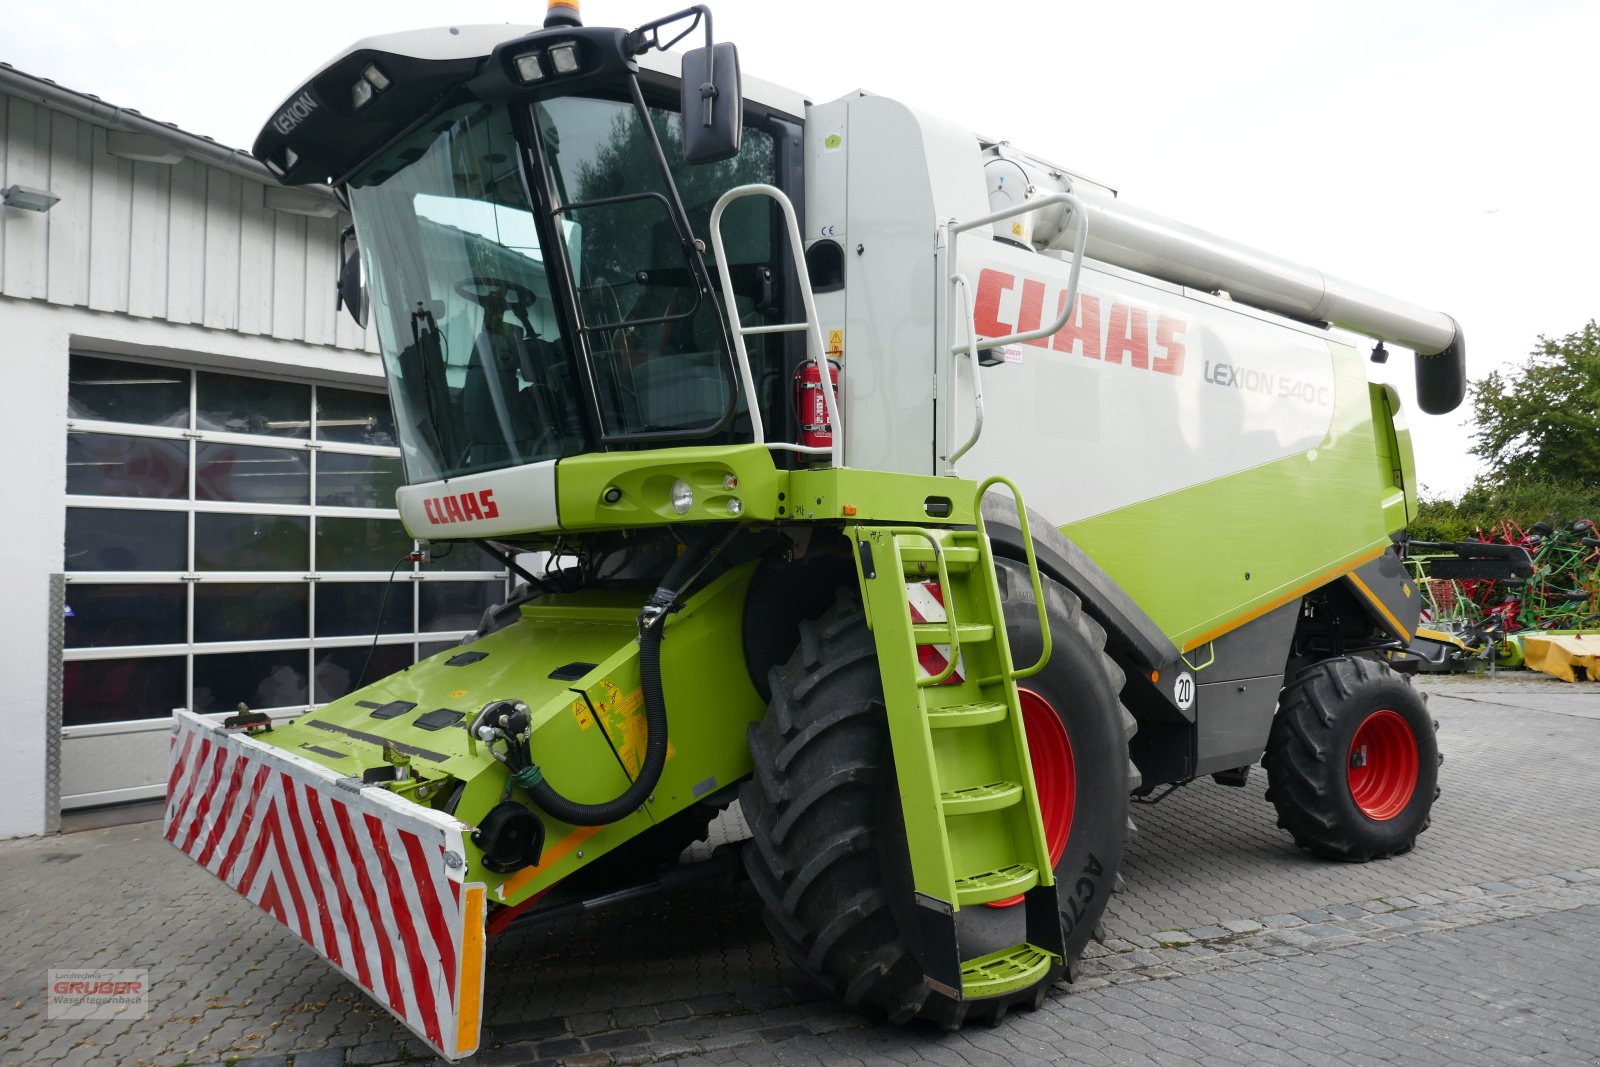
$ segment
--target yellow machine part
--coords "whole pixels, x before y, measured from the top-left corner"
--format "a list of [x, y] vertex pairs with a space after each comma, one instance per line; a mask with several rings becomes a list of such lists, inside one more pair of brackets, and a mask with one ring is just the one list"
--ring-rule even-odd
[[1528, 634], [1523, 639], [1525, 666], [1568, 682], [1583, 680], [1600, 681], [1600, 634], [1538, 635]]

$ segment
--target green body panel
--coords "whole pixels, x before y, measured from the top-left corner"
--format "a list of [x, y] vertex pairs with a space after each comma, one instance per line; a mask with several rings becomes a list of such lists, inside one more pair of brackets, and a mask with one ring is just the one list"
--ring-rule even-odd
[[[532, 751], [546, 778], [561, 794], [581, 803], [601, 803], [623, 793], [640, 767], [647, 735], [639, 670], [636, 615], [648, 591], [588, 590], [571, 594], [553, 594], [521, 607], [521, 621], [463, 647], [447, 650], [258, 738], [353, 777], [385, 765], [382, 742], [392, 742], [408, 755], [415, 782], [395, 788], [429, 804], [443, 803], [460, 783], [464, 788], [453, 810], [471, 824], [501, 800], [508, 772], [463, 728], [475, 712], [494, 699], [519, 699], [532, 709]], [[766, 708], [742, 666], [729, 670], [729, 637], [740, 632], [745, 595], [755, 566], [748, 563], [715, 579], [667, 620], [662, 643], [662, 682], [671, 721], [667, 764], [649, 802], [625, 819], [602, 828], [568, 826], [540, 813], [547, 832], [541, 864], [507, 876], [485, 870], [476, 847], [469, 846], [468, 881], [485, 881], [495, 902], [515, 905], [691, 803], [748, 775], [751, 765], [744, 731]], [[461, 722], [435, 731], [415, 726], [417, 716], [441, 707], [464, 713]], [[416, 703], [417, 708], [391, 718], [374, 718], [374, 707], [393, 701]], [[594, 664], [575, 680], [552, 678], [551, 673], [571, 664]], [[484, 653], [478, 661], [450, 667], [449, 660], [466, 652]], [[533, 807], [521, 788], [514, 788], [512, 798]]]
[[[794, 471], [790, 476], [791, 517], [800, 520], [841, 520], [861, 522], [899, 522], [919, 524], [931, 521], [953, 525], [973, 523], [976, 502], [971, 481], [941, 477], [844, 468]], [[951, 510], [942, 514], [929, 510], [929, 501], [936, 501]]]
[[[557, 503], [561, 530], [573, 532], [625, 529], [690, 522], [865, 521], [972, 523], [974, 504], [961, 484], [948, 478], [855, 469], [822, 469], [780, 470], [766, 446], [731, 445], [592, 454], [562, 459], [557, 468]], [[670, 503], [672, 485], [680, 479], [693, 488], [693, 505], [680, 516]], [[733, 498], [740, 500], [737, 516], [728, 510]], [[605, 500], [610, 491], [617, 499]]]
[[1398, 394], [1391, 385], [1373, 383], [1369, 386], [1380, 484], [1385, 488], [1383, 499], [1384, 521], [1392, 529], [1404, 528], [1415, 513], [1417, 501], [1413, 456]]
[[[729, 521], [735, 517], [729, 510], [730, 500], [740, 500], [739, 518], [746, 522], [769, 521], [781, 515], [788, 474], [775, 466], [770, 450], [761, 445], [732, 445], [586, 454], [562, 459], [557, 467], [557, 505], [561, 529], [571, 531], [631, 528], [679, 522]], [[671, 487], [680, 478], [693, 488], [693, 502], [687, 514], [678, 514], [671, 504]], [[604, 499], [611, 488], [621, 492], [613, 503]], [[724, 480], [734, 477], [738, 483], [730, 488]]]
[[[1390, 465], [1381, 476], [1374, 457], [1380, 450], [1373, 426], [1373, 405], [1362, 362], [1335, 352], [1335, 408], [1329, 433], [1315, 449], [1066, 525], [1062, 532], [1094, 558], [1180, 648], [1189, 649], [1322, 584], [1388, 547], [1390, 533], [1403, 527], [1403, 502], [1392, 482]], [[1401, 470], [1410, 469], [1409, 436], [1386, 447], [1401, 453]], [[1222, 558], [1236, 562], [1233, 567], [1218, 566]]]

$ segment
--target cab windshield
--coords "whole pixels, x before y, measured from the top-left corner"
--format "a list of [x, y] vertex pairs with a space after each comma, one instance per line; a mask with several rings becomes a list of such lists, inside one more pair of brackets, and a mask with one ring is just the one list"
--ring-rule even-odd
[[[695, 239], [709, 244], [708, 215], [718, 195], [735, 184], [773, 181], [772, 137], [747, 128], [740, 157], [715, 165], [682, 165], [678, 117], [665, 109], [649, 108], [649, 118], [669, 162], [672, 183], [657, 161], [639, 113], [629, 102], [559, 97], [531, 105], [470, 104], [447, 110], [391, 147], [349, 182], [349, 195], [409, 479], [412, 484], [632, 444], [736, 441], [750, 437], [718, 302], [698, 284], [690, 257]], [[746, 322], [772, 318], [777, 310], [771, 278], [773, 220], [765, 200], [736, 203], [722, 224], [739, 295], [735, 312]], [[781, 359], [776, 343], [751, 345], [752, 364], [758, 383], [774, 394]], [[530, 108], [538, 162], [530, 200], [517, 133], [520, 108]], [[674, 185], [686, 208], [688, 232], [672, 205]]]
[[[712, 429], [739, 401], [718, 304], [700, 290], [686, 243], [697, 238], [709, 244], [709, 217], [718, 196], [735, 185], [773, 181], [773, 139], [763, 131], [746, 130], [740, 157], [720, 164], [692, 166], [681, 163], [681, 121], [675, 112], [650, 107], [647, 114], [670, 167], [671, 187], [657, 163], [639, 111], [622, 101], [572, 97], [543, 101], [535, 110], [553, 212], [563, 220], [567, 263], [574, 281], [582, 327], [593, 362], [602, 429], [608, 439]], [[722, 224], [742, 318], [758, 312], [763, 288], [755, 274], [771, 261], [772, 232], [766, 202], [749, 199], [733, 204]], [[691, 232], [683, 233], [670, 204], [674, 189], [683, 204]], [[770, 270], [765, 288], [768, 305], [772, 300]]]

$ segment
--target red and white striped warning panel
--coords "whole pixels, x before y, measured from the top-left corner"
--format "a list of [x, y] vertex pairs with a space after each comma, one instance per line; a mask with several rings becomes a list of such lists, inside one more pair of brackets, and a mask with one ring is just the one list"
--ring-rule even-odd
[[261, 744], [188, 711], [176, 710], [164, 835], [168, 841], [294, 932], [444, 1057], [454, 1061], [477, 1051], [482, 1010], [486, 897], [483, 884], [464, 884], [466, 826], [449, 816], [410, 803], [380, 788], [363, 786], [289, 752]]
[[[945, 624], [947, 620], [943, 589], [937, 581], [906, 582], [908, 606], [913, 623]], [[916, 646], [920, 672], [923, 677], [934, 677], [943, 672], [950, 663], [950, 644], [935, 644]], [[964, 657], [958, 653], [956, 668], [941, 684], [950, 685], [959, 684], [963, 679]]]

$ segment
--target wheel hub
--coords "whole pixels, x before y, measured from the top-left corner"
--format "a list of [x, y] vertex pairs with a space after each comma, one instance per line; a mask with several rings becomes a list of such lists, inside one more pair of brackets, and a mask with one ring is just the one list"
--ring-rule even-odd
[[1347, 759], [1347, 781], [1352, 798], [1363, 814], [1375, 821], [1387, 821], [1399, 815], [1409, 803], [1416, 789], [1419, 767], [1418, 746], [1410, 726], [1402, 716], [1393, 710], [1381, 709], [1370, 714], [1358, 727], [1352, 739]]

